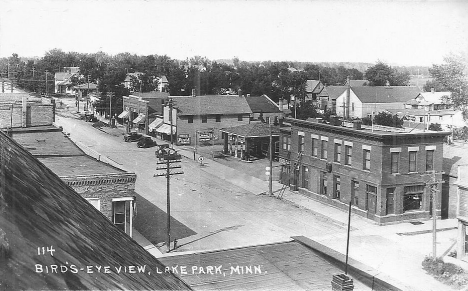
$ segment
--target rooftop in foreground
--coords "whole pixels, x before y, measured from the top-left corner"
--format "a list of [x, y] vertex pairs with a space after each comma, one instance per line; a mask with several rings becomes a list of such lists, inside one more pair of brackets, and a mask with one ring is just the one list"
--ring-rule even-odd
[[76, 192], [11, 138], [0, 132], [0, 214], [0, 290], [178, 290], [190, 288], [173, 274], [156, 271], [165, 269], [162, 263], [126, 235]]

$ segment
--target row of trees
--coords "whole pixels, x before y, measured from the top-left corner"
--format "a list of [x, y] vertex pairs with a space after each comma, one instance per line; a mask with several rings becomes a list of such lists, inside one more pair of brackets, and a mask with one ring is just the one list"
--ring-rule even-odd
[[[59, 49], [54, 49], [45, 53], [44, 57], [37, 59], [24, 59], [15, 54], [8, 58], [0, 58], [0, 71], [4, 77], [14, 78], [19, 87], [32, 91], [45, 92], [46, 88], [46, 72], [51, 85], [55, 73], [60, 71], [65, 67], [80, 67], [80, 73], [85, 76], [89, 75], [92, 82], [99, 80], [99, 88], [101, 93], [114, 92], [117, 97], [127, 93], [121, 85], [127, 73], [138, 72], [142, 73], [134, 83], [134, 87], [138, 90], [147, 91], [154, 90], [156, 86], [153, 78], [164, 75], [168, 77], [169, 83], [168, 91], [173, 95], [189, 95], [194, 88], [198, 94], [223, 94], [227, 92], [236, 92], [240, 90], [246, 94], [258, 95], [267, 94], [274, 100], [281, 98], [289, 99], [290, 94], [302, 99], [305, 95], [305, 80], [310, 79], [319, 79], [324, 83], [330, 85], [343, 85], [348, 75], [353, 79], [362, 79], [364, 75], [360, 71], [339, 66], [335, 68], [312, 64], [306, 64], [302, 70], [293, 69], [293, 62], [244, 62], [236, 58], [229, 64], [213, 61], [203, 57], [194, 57], [183, 61], [172, 59], [166, 55], [162, 56], [157, 55], [141, 56], [127, 53], [123, 53], [111, 56], [101, 52], [91, 54], [72, 52], [64, 52]], [[87, 78], [72, 80], [78, 84], [86, 82]], [[50, 86], [49, 91], [52, 92], [54, 86]]]
[[[0, 59], [0, 71], [5, 76], [8, 70], [10, 78], [14, 77], [18, 86], [30, 91], [45, 92], [47, 87], [49, 93], [54, 91], [53, 74], [61, 71], [63, 67], [80, 66], [80, 73], [86, 78], [77, 78], [72, 81], [78, 84], [86, 82], [89, 76], [91, 82], [97, 82], [101, 93], [106, 96], [108, 92], [113, 92], [117, 101], [130, 92], [122, 85], [127, 73], [138, 72], [142, 73], [139, 77], [132, 80], [133, 86], [137, 91], [150, 91], [156, 88], [155, 77], [165, 75], [169, 82], [168, 90], [171, 96], [190, 95], [194, 89], [199, 95], [235, 93], [241, 90], [243, 94], [259, 95], [266, 94], [275, 101], [283, 98], [289, 101], [292, 95], [302, 100], [306, 93], [306, 79], [320, 80], [326, 85], [343, 85], [348, 76], [352, 79], [367, 79], [370, 85], [380, 86], [389, 84], [395, 86], [408, 85], [410, 76], [407, 71], [394, 68], [380, 61], [376, 65], [368, 67], [364, 74], [356, 69], [348, 69], [343, 66], [331, 67], [302, 62], [300, 71], [294, 68], [297, 64], [290, 62], [247, 62], [234, 58], [231, 63], [217, 62], [198, 56], [184, 60], [175, 60], [165, 55], [161, 56], [157, 55], [140, 56], [128, 53], [122, 53], [112, 56], [102, 52], [92, 54], [72, 52], [64, 52], [57, 48], [45, 53], [44, 57], [37, 59], [22, 59], [16, 53], [8, 58]], [[434, 80], [425, 87], [429, 90], [433, 87], [437, 90], [452, 91], [454, 104], [465, 108], [468, 104], [466, 96], [468, 89], [464, 72], [466, 68], [456, 56], [448, 56], [443, 65], [435, 65], [429, 70]], [[48, 86], [45, 85], [47, 71]], [[108, 101], [104, 100], [105, 107]]]

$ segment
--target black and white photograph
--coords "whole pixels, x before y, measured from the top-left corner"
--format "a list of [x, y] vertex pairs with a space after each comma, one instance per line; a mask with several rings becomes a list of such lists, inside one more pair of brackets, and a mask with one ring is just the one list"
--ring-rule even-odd
[[456, 0], [86, 0], [0, 0], [0, 291], [109, 290], [245, 290], [468, 291], [468, 1]]

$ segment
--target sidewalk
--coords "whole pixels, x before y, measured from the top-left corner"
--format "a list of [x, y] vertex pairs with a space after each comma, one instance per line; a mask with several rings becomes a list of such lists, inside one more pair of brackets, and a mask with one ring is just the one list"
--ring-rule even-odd
[[[380, 226], [365, 218], [352, 214], [351, 219], [351, 236], [350, 258], [359, 261], [400, 282], [405, 286], [404, 290], [450, 290], [450, 287], [439, 282], [427, 274], [422, 268], [421, 264], [425, 256], [430, 255], [432, 248], [432, 221], [426, 221], [418, 226], [410, 223], [401, 223], [390, 225]], [[326, 236], [318, 233], [310, 238], [343, 254], [346, 252], [346, 229], [348, 222], [348, 216], [347, 212], [319, 202], [286, 188], [282, 197], [285, 202], [294, 204], [313, 212], [318, 216], [342, 227], [344, 231]], [[204, 159], [204, 165], [200, 165], [200, 170], [222, 179], [256, 195], [268, 194], [268, 182], [251, 176], [209, 158]], [[446, 251], [451, 244], [450, 235], [454, 230], [442, 231], [453, 228], [456, 224], [456, 220], [437, 220], [438, 239], [437, 244], [437, 252], [439, 256]], [[156, 256], [163, 256], [159, 250], [140, 235], [135, 235], [134, 239], [146, 249]], [[197, 164], [199, 155], [195, 156], [191, 148], [174, 146], [179, 153]], [[284, 186], [275, 181], [273, 185], [273, 192], [280, 190]], [[112, 134], [109, 128], [102, 128], [102, 130]], [[124, 130], [119, 128], [111, 130]]]

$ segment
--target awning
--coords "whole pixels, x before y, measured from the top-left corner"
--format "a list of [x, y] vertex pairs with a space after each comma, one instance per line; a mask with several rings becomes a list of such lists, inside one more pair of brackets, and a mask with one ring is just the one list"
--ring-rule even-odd
[[123, 111], [118, 117], [118, 118], [123, 119], [128, 117], [129, 115], [129, 111]]
[[[163, 124], [158, 128], [157, 127], [156, 132], [163, 133], [169, 135], [170, 135], [170, 130], [171, 126], [167, 124]], [[172, 134], [175, 134], [176, 132], [176, 128], [174, 125], [172, 128]]]
[[139, 114], [138, 117], [133, 120], [133, 123], [143, 123], [145, 120], [145, 115], [143, 114]]
[[150, 124], [149, 125], [149, 130], [152, 131], [159, 127], [163, 122], [163, 119], [161, 118], [157, 118]]

